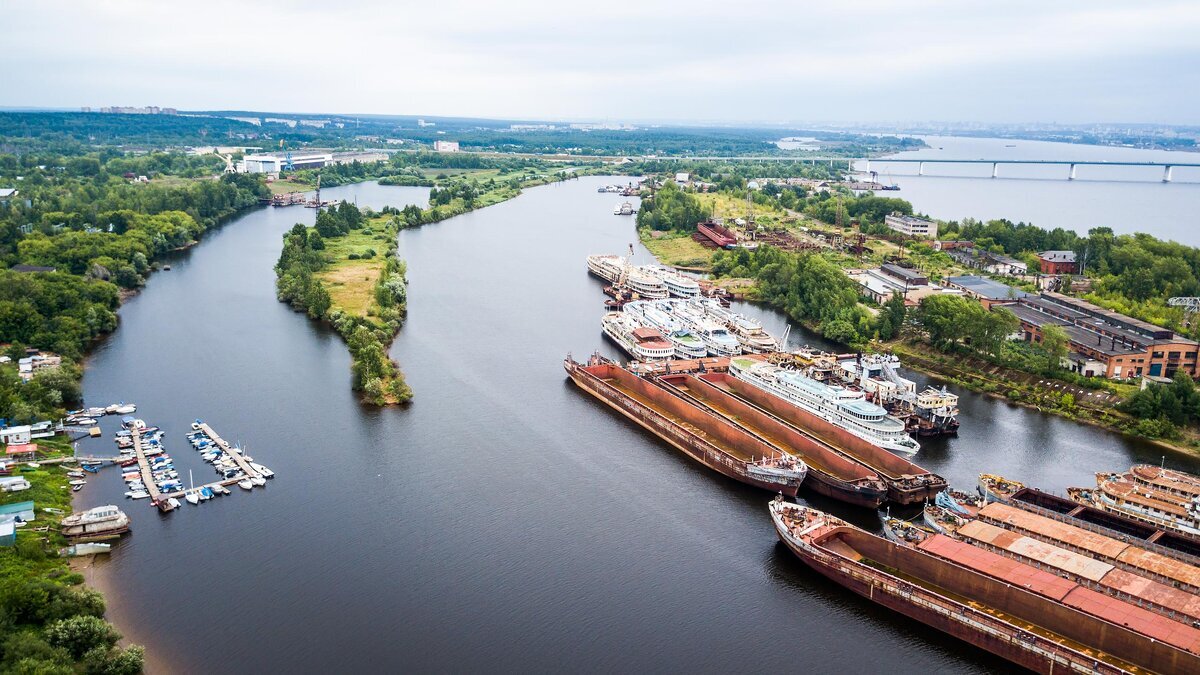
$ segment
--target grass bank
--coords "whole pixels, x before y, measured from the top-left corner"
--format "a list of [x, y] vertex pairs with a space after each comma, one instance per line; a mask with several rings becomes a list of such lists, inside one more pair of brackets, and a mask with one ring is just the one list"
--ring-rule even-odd
[[[44, 464], [32, 471], [19, 470], [14, 473], [27, 479], [32, 486], [26, 491], [0, 493], [0, 505], [33, 500], [36, 514], [34, 521], [18, 529], [14, 546], [0, 547], [0, 672], [45, 673], [97, 672], [132, 675], [142, 671], [144, 655], [141, 647], [115, 648], [120, 636], [112, 626], [103, 620], [105, 602], [99, 593], [83, 586], [84, 578], [71, 570], [68, 558], [60, 557], [57, 552], [69, 542], [57, 531], [59, 520], [71, 511], [72, 495], [65, 472], [78, 465]], [[71, 455], [71, 445], [64, 437], [37, 440], [39, 461]]]

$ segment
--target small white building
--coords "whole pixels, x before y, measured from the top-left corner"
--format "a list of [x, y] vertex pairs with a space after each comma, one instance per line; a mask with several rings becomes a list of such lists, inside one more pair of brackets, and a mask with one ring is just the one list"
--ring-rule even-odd
[[937, 239], [938, 226], [936, 222], [898, 213], [893, 213], [885, 217], [885, 225], [893, 230], [909, 236], [925, 239]]
[[681, 172], [676, 174], [675, 173], [674, 181], [679, 184], [683, 185], [688, 183], [690, 179], [690, 174], [685, 172]]
[[434, 150], [437, 152], [460, 152], [460, 147], [458, 141], [445, 141], [439, 140], [434, 142]]
[[0, 443], [10, 445], [21, 445], [28, 444], [31, 440], [32, 427], [28, 425], [23, 425], [19, 426], [13, 426], [0, 429]]

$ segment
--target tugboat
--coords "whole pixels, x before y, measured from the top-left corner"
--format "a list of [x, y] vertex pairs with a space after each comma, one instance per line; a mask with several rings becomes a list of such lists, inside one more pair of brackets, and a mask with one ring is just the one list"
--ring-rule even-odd
[[978, 484], [978, 490], [981, 496], [987, 501], [1008, 502], [1015, 493], [1025, 487], [1023, 483], [1009, 480], [1001, 476], [983, 473], [979, 475]]

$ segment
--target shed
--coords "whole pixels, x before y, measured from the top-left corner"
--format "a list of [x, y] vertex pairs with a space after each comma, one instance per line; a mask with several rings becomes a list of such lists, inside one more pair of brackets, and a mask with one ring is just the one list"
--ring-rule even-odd
[[0, 546], [13, 546], [15, 543], [15, 535], [16, 529], [14, 520], [10, 518], [0, 518]]
[[11, 444], [7, 446], [6, 453], [7, 457], [17, 461], [32, 461], [35, 459], [38, 446], [32, 443], [27, 443], [23, 444]]
[[32, 486], [24, 476], [13, 476], [0, 478], [0, 492], [16, 492], [28, 489]]

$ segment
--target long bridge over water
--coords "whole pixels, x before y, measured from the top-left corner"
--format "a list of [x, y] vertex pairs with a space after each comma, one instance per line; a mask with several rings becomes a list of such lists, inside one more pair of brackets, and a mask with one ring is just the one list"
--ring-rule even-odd
[[1171, 182], [1173, 169], [1178, 167], [1187, 168], [1200, 168], [1200, 162], [1117, 161], [1086, 160], [1006, 159], [905, 158], [876, 157], [872, 158], [823, 157], [789, 156], [734, 156], [722, 157], [700, 156], [678, 158], [693, 161], [749, 161], [819, 163], [829, 162], [831, 167], [843, 162], [851, 169], [856, 163], [863, 163], [867, 172], [871, 172], [871, 162], [887, 164], [918, 164], [918, 176], [926, 175], [926, 164], [974, 165], [976, 164], [991, 165], [993, 178], [998, 177], [1000, 165], [1033, 165], [1062, 166], [1068, 168], [1067, 180], [1077, 179], [1077, 166], [1136, 167], [1154, 167], [1163, 169], [1162, 182]]

